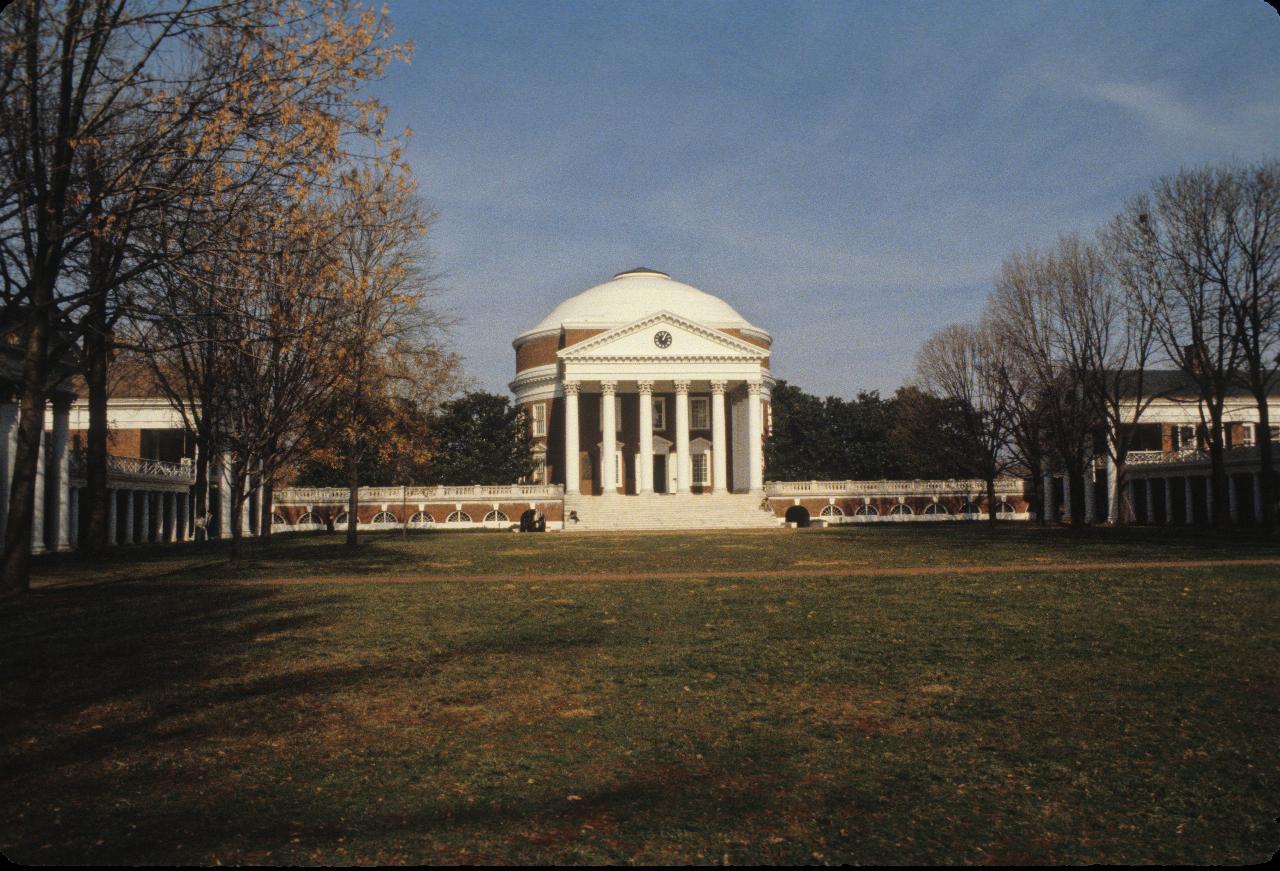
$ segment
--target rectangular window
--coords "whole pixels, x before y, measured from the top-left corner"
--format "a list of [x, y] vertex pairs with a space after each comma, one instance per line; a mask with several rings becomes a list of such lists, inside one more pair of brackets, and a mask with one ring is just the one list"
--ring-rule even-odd
[[531, 478], [531, 483], [540, 484], [547, 484], [546, 469], [546, 457], [545, 453], [538, 453], [533, 455], [533, 462], [534, 466]]
[[709, 400], [705, 397], [696, 397], [690, 399], [690, 428], [696, 430], [710, 429]]
[[1242, 432], [1240, 445], [1244, 447], [1250, 447], [1255, 445], [1255, 424], [1251, 423], [1245, 423], [1241, 425]]
[[535, 437], [546, 437], [546, 403], [539, 402], [532, 405], [532, 435]]
[[710, 484], [710, 475], [709, 452], [693, 453], [691, 457], [692, 463], [692, 483], [696, 485], [705, 486]]
[[615, 471], [614, 482], [617, 489], [624, 489], [625, 481], [623, 455], [622, 450], [615, 451]]
[[666, 401], [664, 397], [652, 397], [653, 408], [652, 421], [654, 431], [666, 430]]
[[1181, 425], [1175, 427], [1173, 433], [1173, 446], [1174, 450], [1190, 450], [1197, 447], [1196, 426], [1192, 425]]

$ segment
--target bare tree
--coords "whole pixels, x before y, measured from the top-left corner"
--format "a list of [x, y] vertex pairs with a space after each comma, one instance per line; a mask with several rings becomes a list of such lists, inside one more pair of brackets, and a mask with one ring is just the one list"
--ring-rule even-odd
[[1007, 395], [1002, 380], [999, 342], [989, 327], [958, 324], [946, 327], [929, 338], [916, 355], [916, 381], [923, 389], [956, 403], [962, 429], [973, 446], [975, 465], [986, 484], [989, 521], [994, 522], [998, 516], [994, 481], [1008, 468], [1011, 431]]
[[1150, 324], [1162, 351], [1197, 387], [1199, 413], [1208, 437], [1211, 468], [1213, 517], [1216, 526], [1228, 523], [1223, 415], [1226, 401], [1238, 381], [1242, 356], [1230, 291], [1224, 279], [1223, 265], [1237, 260], [1235, 236], [1226, 218], [1229, 193], [1222, 174], [1206, 169], [1179, 173], [1156, 181], [1152, 194], [1133, 197], [1108, 228], [1108, 236], [1131, 295], [1131, 304]]

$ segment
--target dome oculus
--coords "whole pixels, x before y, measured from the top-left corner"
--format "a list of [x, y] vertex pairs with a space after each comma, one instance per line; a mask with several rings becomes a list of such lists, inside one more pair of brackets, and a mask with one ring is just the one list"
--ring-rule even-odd
[[661, 349], [667, 349], [672, 343], [672, 336], [667, 330], [660, 330], [655, 334], [653, 339], [656, 346]]

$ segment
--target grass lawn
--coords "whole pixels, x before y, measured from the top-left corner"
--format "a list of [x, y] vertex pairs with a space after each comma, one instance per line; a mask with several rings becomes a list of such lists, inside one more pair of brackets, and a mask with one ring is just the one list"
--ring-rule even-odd
[[[388, 534], [349, 554], [334, 537], [281, 538], [232, 567], [221, 543], [119, 553], [93, 567], [60, 557], [38, 562], [35, 591], [7, 613], [0, 665], [0, 853], [26, 863], [798, 862], [865, 863], [1245, 863], [1268, 859], [1280, 844], [1280, 565], [1080, 568], [1099, 561], [1280, 559], [1280, 548], [1248, 538], [1167, 530], [1038, 530], [1025, 525], [889, 524], [846, 529], [670, 535]], [[443, 575], [457, 580], [397, 584], [389, 581]]]

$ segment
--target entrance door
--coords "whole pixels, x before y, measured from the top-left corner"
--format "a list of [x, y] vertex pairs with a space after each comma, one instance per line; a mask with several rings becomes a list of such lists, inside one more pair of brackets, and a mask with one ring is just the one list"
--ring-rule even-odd
[[666, 466], [667, 456], [663, 454], [653, 454], [653, 475], [652, 479], [653, 483], [654, 491], [658, 493], [663, 493], [667, 492], [666, 481]]

